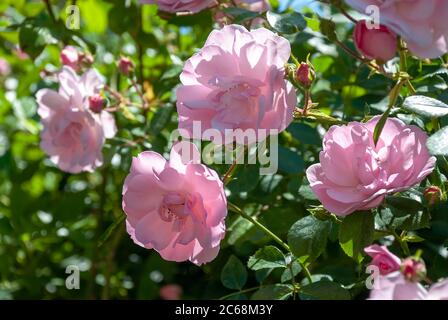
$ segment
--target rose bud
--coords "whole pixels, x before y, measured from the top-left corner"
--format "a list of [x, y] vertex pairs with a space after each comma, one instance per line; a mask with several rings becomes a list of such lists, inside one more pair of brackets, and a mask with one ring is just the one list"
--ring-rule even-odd
[[134, 66], [132, 61], [129, 58], [125, 57], [121, 57], [118, 63], [118, 67], [120, 71], [123, 75], [129, 75], [130, 72], [132, 72]]
[[314, 79], [314, 72], [308, 63], [302, 62], [298, 68], [296, 74], [297, 79], [300, 84], [304, 87], [307, 88], [310, 86]]
[[401, 266], [401, 271], [405, 278], [409, 280], [414, 282], [418, 282], [426, 278], [426, 267], [424, 261], [420, 259], [418, 260], [414, 258], [406, 258], [403, 262]]
[[396, 55], [397, 49], [397, 36], [393, 33], [384, 25], [380, 25], [378, 30], [369, 28], [365, 20], [361, 20], [356, 24], [353, 36], [355, 44], [359, 52], [369, 59], [374, 59], [381, 62], [385, 62], [391, 59]]
[[385, 275], [391, 273], [400, 269], [400, 265], [401, 261], [400, 258], [395, 255], [388, 250], [386, 246], [380, 246], [375, 244], [365, 248], [364, 250], [372, 259], [370, 265], [377, 266], [379, 270], [381, 275]]
[[423, 194], [425, 198], [428, 202], [430, 206], [432, 206], [441, 201], [442, 197], [442, 192], [440, 188], [436, 186], [431, 186], [427, 188], [426, 188]]
[[78, 69], [79, 64], [80, 56], [77, 49], [75, 47], [71, 46], [67, 46], [61, 51], [60, 56], [60, 58], [63, 65], [66, 65], [71, 67], [76, 70], [77, 69]]
[[90, 96], [89, 95], [88, 101], [90, 110], [96, 113], [100, 113], [105, 105], [106, 105], [106, 99], [102, 96], [99, 94], [95, 94]]

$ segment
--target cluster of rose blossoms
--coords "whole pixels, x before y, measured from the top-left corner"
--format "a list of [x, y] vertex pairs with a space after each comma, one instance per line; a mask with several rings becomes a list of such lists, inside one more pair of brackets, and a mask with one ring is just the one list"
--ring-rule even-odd
[[421, 280], [428, 282], [426, 278], [426, 268], [423, 260], [417, 257], [412, 257], [402, 260], [391, 252], [384, 246], [380, 246], [375, 244], [364, 249], [367, 254], [372, 257], [371, 265], [376, 266], [380, 273], [378, 278], [374, 279], [373, 288], [370, 293], [370, 300], [448, 300], [448, 279], [443, 280], [430, 286], [429, 290], [426, 290], [424, 286], [420, 283]]
[[[211, 32], [203, 48], [187, 60], [180, 76], [181, 85], [176, 91], [179, 126], [193, 138], [193, 121], [201, 121], [202, 131], [212, 128], [222, 133], [227, 129], [275, 129], [282, 132], [292, 121], [297, 102], [295, 89], [285, 78], [285, 65], [290, 58], [291, 50], [288, 40], [264, 28], [249, 31], [240, 25], [228, 25]], [[127, 216], [126, 222], [127, 230], [134, 242], [143, 247], [156, 250], [164, 259], [172, 261], [190, 261], [198, 265], [211, 261], [217, 256], [225, 231], [227, 204], [223, 183], [215, 171], [200, 163], [200, 153], [191, 142], [178, 142], [172, 146], [169, 162], [153, 151], [146, 151], [133, 158], [132, 164], [123, 186], [123, 209]], [[340, 216], [377, 207], [382, 203], [386, 195], [407, 189], [421, 182], [434, 169], [436, 160], [426, 149], [427, 134], [417, 127], [404, 124], [401, 120], [388, 118], [378, 143], [374, 144], [373, 131], [380, 117], [375, 117], [366, 123], [352, 122], [343, 126], [334, 126], [325, 134], [318, 164], [310, 166], [306, 173], [312, 189], [327, 210]], [[71, 48], [65, 48], [61, 55], [64, 66], [58, 75], [59, 91], [42, 89], [36, 95], [44, 129], [41, 135], [41, 146], [60, 169], [72, 173], [92, 171], [103, 163], [101, 150], [106, 138], [114, 137], [116, 130], [114, 116], [102, 108], [103, 101], [99, 94], [104, 82], [93, 68], [78, 76], [79, 64], [90, 57], [80, 55]], [[434, 17], [448, 10], [448, 0], [425, 0], [425, 21], [418, 20], [423, 1], [365, 1], [348, 0], [349, 4], [360, 11], [370, 4], [376, 4], [380, 7], [383, 26], [377, 31], [355, 28], [355, 40], [358, 47], [368, 58], [390, 59], [395, 50], [373, 55], [370, 31], [376, 33], [373, 38], [386, 39], [392, 29], [408, 43], [410, 50], [421, 57], [433, 57], [447, 52], [447, 22]], [[422, 298], [435, 298], [443, 285], [434, 285], [428, 293], [419, 283], [411, 282], [400, 273], [390, 277], [382, 274], [381, 286], [388, 289], [372, 291], [372, 298], [400, 298], [399, 288], [413, 288], [412, 292]], [[215, 0], [142, 0], [141, 3], [156, 3], [162, 11], [173, 12], [187, 11], [194, 13], [217, 4]], [[400, 261], [389, 255], [394, 264], [390, 271], [396, 271]], [[252, 5], [258, 1], [236, 1]], [[255, 10], [266, 10], [269, 6], [262, 6]], [[397, 284], [392, 291], [390, 282]], [[400, 6], [406, 2], [406, 11]]]

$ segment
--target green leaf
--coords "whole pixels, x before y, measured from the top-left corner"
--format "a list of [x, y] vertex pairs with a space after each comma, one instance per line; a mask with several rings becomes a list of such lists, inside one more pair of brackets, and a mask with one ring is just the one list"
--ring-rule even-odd
[[285, 268], [286, 266], [285, 257], [281, 251], [277, 247], [271, 246], [267, 246], [263, 248], [258, 250], [254, 255], [249, 258], [247, 265], [249, 269], [255, 270], [277, 268]]
[[371, 212], [365, 211], [360, 211], [347, 216], [344, 218], [339, 230], [339, 243], [345, 253], [359, 263], [363, 260], [364, 248], [373, 242], [374, 230], [374, 216]]
[[305, 164], [303, 158], [296, 152], [279, 145], [278, 151], [279, 163], [279, 169], [284, 172], [291, 174], [303, 173]]
[[432, 155], [441, 155], [448, 156], [448, 126], [446, 126], [434, 134], [427, 140], [427, 144], [426, 144], [429, 150]]
[[301, 299], [306, 299], [329, 300], [350, 300], [351, 296], [349, 291], [341, 286], [340, 284], [326, 280], [315, 282], [307, 285], [301, 288], [300, 295]]
[[285, 300], [289, 298], [292, 294], [293, 292], [293, 288], [291, 285], [281, 284], [276, 284], [274, 285], [270, 285], [263, 287], [254, 293], [251, 298], [253, 300]]
[[297, 261], [293, 261], [291, 264], [291, 266], [287, 267], [283, 272], [281, 276], [281, 282], [284, 283], [288, 281], [291, 281], [292, 278], [296, 276], [302, 271], [302, 267], [301, 266]]
[[415, 113], [422, 116], [431, 118], [435, 118], [442, 117], [448, 115], [448, 105], [438, 100], [428, 97], [416, 95], [414, 96], [410, 96], [405, 99], [402, 107], [407, 110]]
[[160, 133], [163, 128], [167, 125], [171, 118], [171, 116], [173, 112], [173, 107], [169, 106], [170, 107], [162, 107], [158, 108], [153, 117], [151, 121], [149, 131], [150, 129], [151, 134], [156, 135]]
[[233, 193], [247, 192], [253, 190], [257, 185], [260, 174], [259, 175], [260, 170], [259, 166], [254, 164], [247, 164], [245, 165], [239, 165], [238, 169], [227, 186]]
[[303, 262], [310, 262], [316, 259], [324, 250], [326, 246], [327, 240], [331, 227], [331, 222], [327, 221], [321, 221], [310, 215], [303, 218], [294, 223], [288, 233], [288, 243], [293, 254]]
[[227, 14], [233, 17], [233, 22], [237, 24], [239, 24], [247, 20], [253, 19], [259, 16], [260, 15], [256, 12], [250, 11], [246, 9], [235, 7], [231, 7], [227, 8], [224, 8], [223, 11]]
[[430, 220], [430, 215], [428, 211], [424, 210], [414, 213], [410, 213], [406, 211], [402, 211], [389, 207], [381, 210], [377, 216], [379, 226], [383, 229], [389, 229], [389, 228], [401, 230], [406, 230], [410, 231], [428, 227]]
[[329, 41], [334, 42], [336, 39], [337, 41], [336, 28], [336, 24], [331, 20], [320, 18], [320, 30], [322, 34], [326, 36], [329, 40]]
[[282, 14], [278, 14], [270, 11], [266, 13], [267, 19], [269, 23], [274, 29], [280, 33], [285, 34], [293, 34], [305, 29], [307, 25], [306, 21], [300, 13], [294, 12]]
[[221, 281], [225, 287], [230, 289], [241, 290], [244, 286], [247, 280], [247, 271], [245, 267], [241, 261], [236, 257], [232, 255], [224, 266], [221, 272]]
[[421, 203], [413, 199], [407, 198], [408, 197], [396, 196], [390, 196], [386, 197], [386, 204], [398, 210], [409, 213], [417, 213], [420, 211], [424, 210], [425, 208]]
[[47, 28], [30, 25], [27, 24], [21, 27], [19, 31], [19, 41], [21, 49], [27, 53], [31, 58], [36, 59], [42, 52], [47, 44], [57, 43], [57, 40], [53, 38], [50, 32]]
[[317, 146], [321, 146], [322, 142], [321, 138], [318, 133], [316, 129], [306, 124], [302, 123], [298, 123], [294, 122], [287, 129], [287, 131], [291, 133], [293, 137], [299, 141], [300, 143], [313, 145]]
[[416, 243], [425, 241], [425, 239], [415, 234], [409, 234], [404, 237], [403, 238], [402, 240], [406, 242]]

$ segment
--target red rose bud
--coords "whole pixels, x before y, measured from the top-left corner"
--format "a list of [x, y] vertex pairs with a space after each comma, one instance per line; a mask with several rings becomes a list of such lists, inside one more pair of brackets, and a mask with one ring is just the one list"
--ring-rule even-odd
[[426, 267], [424, 261], [420, 259], [418, 260], [414, 258], [407, 258], [402, 262], [400, 270], [405, 277], [407, 279], [414, 282], [418, 282], [426, 278]]
[[309, 64], [302, 62], [298, 68], [296, 74], [297, 79], [300, 84], [304, 87], [308, 88], [310, 86], [314, 79], [314, 73], [312, 69]]
[[381, 62], [385, 62], [391, 59], [396, 55], [397, 49], [397, 36], [386, 27], [380, 24], [378, 29], [375, 29], [368, 26], [366, 20], [359, 20], [354, 29], [353, 37], [356, 47], [360, 53], [369, 59], [374, 59]]
[[106, 103], [106, 99], [99, 94], [95, 94], [91, 96], [88, 97], [89, 105], [90, 110], [96, 113], [100, 113], [105, 105]]
[[441, 201], [442, 197], [442, 192], [440, 188], [436, 186], [431, 186], [427, 188], [426, 188], [423, 194], [425, 198], [428, 202], [430, 206], [432, 206], [437, 203]]
[[118, 64], [118, 67], [120, 71], [123, 75], [129, 75], [129, 74], [133, 69], [134, 66], [132, 61], [129, 58], [125, 57], [121, 57]]

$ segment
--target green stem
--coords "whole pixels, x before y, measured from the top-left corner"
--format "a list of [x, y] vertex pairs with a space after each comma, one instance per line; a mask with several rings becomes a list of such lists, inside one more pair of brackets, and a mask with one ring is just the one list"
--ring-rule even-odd
[[249, 292], [254, 291], [261, 288], [261, 286], [257, 287], [254, 287], [243, 290], [237, 291], [239, 292], [234, 292], [224, 296], [220, 297], [218, 300], [224, 300], [228, 298], [239, 294], [243, 294]]
[[407, 62], [406, 47], [404, 42], [401, 38], [397, 41], [399, 41], [399, 46], [400, 64], [400, 72], [407, 72], [407, 68], [408, 68]]
[[298, 67], [300, 66], [300, 63], [293, 53], [291, 51], [291, 58], [295, 65]]
[[[234, 212], [239, 214], [244, 218], [248, 220], [265, 233], [273, 240], [278, 243], [281, 247], [285, 249], [286, 251], [291, 252], [290, 247], [284, 242], [276, 235], [253, 217], [244, 212], [244, 211], [234, 204], [229, 202], [228, 203], [229, 209]], [[311, 274], [305, 264], [304, 264], [298, 260], [298, 261], [302, 268], [306, 276], [311, 283], [312, 281]]]
[[44, 0], [45, 6], [46, 4], [47, 12], [48, 12], [50, 16], [52, 21], [55, 22], [56, 22], [56, 18], [53, 11], [49, 0]]
[[246, 213], [241, 209], [237, 206], [229, 202], [228, 205], [230, 210], [234, 211], [234, 212], [239, 214], [246, 219], [252, 223], [265, 233], [270, 237], [288, 252], [291, 252], [290, 247], [285, 243], [276, 235], [271, 231], [259, 222], [254, 218]]
[[395, 230], [392, 229], [390, 230], [392, 234], [400, 245], [403, 251], [406, 256], [410, 256], [410, 250], [406, 241], [403, 241], [401, 237], [397, 234]]

